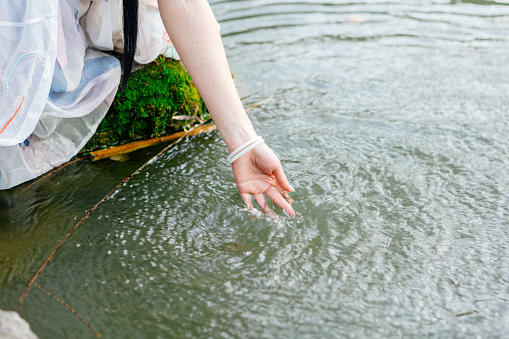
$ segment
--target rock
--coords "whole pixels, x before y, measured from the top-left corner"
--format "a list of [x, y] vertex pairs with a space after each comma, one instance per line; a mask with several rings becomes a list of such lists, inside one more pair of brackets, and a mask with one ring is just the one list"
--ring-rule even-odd
[[167, 135], [183, 129], [196, 121], [209, 120], [209, 115], [203, 102], [187, 71], [179, 61], [159, 57], [155, 61], [132, 73], [125, 90], [118, 92], [106, 116], [99, 126], [95, 134], [87, 143], [80, 153], [93, 151], [115, 145], [119, 145], [138, 140], [148, 139], [163, 135]]
[[26, 320], [22, 319], [18, 313], [13, 311], [8, 311], [0, 310], [0, 338], [5, 339], [37, 339], [38, 337], [31, 331], [30, 326]]

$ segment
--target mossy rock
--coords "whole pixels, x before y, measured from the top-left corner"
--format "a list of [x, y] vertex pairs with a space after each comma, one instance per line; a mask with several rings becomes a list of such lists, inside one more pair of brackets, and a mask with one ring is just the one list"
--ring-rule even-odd
[[[183, 129], [195, 120], [209, 118], [206, 108], [197, 90], [180, 61], [165, 58], [161, 57], [132, 74], [124, 91], [119, 90], [106, 116], [100, 124], [95, 134], [83, 148], [82, 152], [86, 152], [115, 145], [122, 144], [136, 140], [149, 138], [167, 134]], [[176, 120], [174, 116], [190, 116], [189, 120]]]

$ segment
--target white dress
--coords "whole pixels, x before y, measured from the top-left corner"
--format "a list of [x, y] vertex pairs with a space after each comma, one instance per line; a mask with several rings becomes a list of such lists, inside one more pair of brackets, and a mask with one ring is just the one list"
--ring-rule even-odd
[[[120, 79], [120, 63], [116, 58], [100, 51], [123, 50], [121, 0], [7, 0], [0, 3], [0, 189], [7, 189], [34, 178], [66, 162], [82, 148], [93, 134], [113, 101]], [[144, 0], [140, 2], [138, 44], [135, 59], [138, 63], [149, 63], [161, 54], [178, 59], [178, 55], [173, 47], [160, 18], [156, 0]]]

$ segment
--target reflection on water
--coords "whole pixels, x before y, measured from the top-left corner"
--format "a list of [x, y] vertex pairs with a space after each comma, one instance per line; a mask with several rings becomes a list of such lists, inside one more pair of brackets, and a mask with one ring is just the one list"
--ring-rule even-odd
[[[244, 209], [225, 160], [226, 150], [218, 135], [201, 136], [176, 147], [135, 176], [91, 215], [60, 249], [36, 282], [70, 304], [105, 337], [234, 337], [443, 336], [502, 336], [509, 331], [509, 138], [509, 56], [509, 6], [497, 1], [342, 2], [338, 1], [212, 1], [221, 28], [230, 62], [247, 103], [274, 98], [251, 113], [255, 126], [280, 157], [293, 186], [297, 217], [272, 219]], [[20, 193], [26, 186], [0, 193], [0, 258], [30, 278], [75, 222], [111, 189], [158, 150], [137, 152], [127, 163], [82, 161]], [[34, 288], [20, 310], [41, 337], [85, 337], [93, 335], [70, 311]], [[27, 283], [0, 266], [0, 308], [14, 309]]]

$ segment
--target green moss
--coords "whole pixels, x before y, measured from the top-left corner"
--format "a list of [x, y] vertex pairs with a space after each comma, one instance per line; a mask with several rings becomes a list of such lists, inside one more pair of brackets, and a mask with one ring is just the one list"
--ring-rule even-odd
[[172, 118], [179, 115], [196, 116], [202, 119], [207, 119], [208, 115], [204, 104], [189, 76], [180, 62], [170, 59], [165, 59], [161, 55], [158, 59], [132, 74], [124, 92], [118, 92], [108, 113], [99, 126], [95, 134], [81, 152], [89, 151], [108, 146], [126, 143], [135, 140], [148, 138], [171, 133], [189, 126], [193, 120], [177, 120]]

